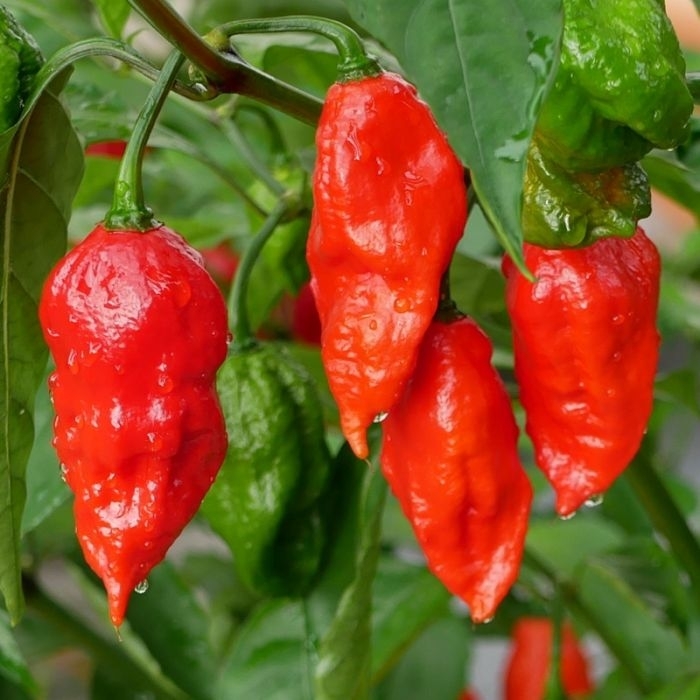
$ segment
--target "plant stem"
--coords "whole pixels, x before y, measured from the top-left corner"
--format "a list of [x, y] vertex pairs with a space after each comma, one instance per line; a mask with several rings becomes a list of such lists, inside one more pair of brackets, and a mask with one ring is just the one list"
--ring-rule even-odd
[[151, 210], [145, 205], [141, 172], [144, 152], [151, 132], [177, 74], [184, 60], [184, 56], [179, 51], [173, 51], [167, 59], [160, 74], [147, 98], [137, 119], [120, 165], [115, 187], [112, 206], [105, 219], [105, 227], [109, 229], [121, 229], [145, 231], [157, 225]]
[[643, 448], [631, 466], [626, 470], [625, 475], [639, 501], [647, 513], [655, 529], [665, 537], [675, 557], [688, 574], [696, 601], [700, 601], [700, 545], [674, 501], [671, 495], [653, 467], [647, 449]]
[[284, 218], [292, 206], [286, 197], [282, 197], [279, 201], [249, 245], [242, 258], [236, 274], [231, 292], [230, 303], [234, 339], [231, 348], [238, 351], [248, 349], [256, 343], [250, 325], [250, 321], [246, 306], [248, 286], [252, 270], [264, 245]]
[[184, 54], [221, 92], [236, 93], [248, 96], [277, 109], [311, 125], [315, 125], [320, 114], [322, 103], [318, 99], [255, 68], [232, 53], [222, 53], [202, 39], [186, 21], [163, 0], [129, 0], [130, 4], [146, 18], [158, 31]]
[[368, 55], [358, 34], [344, 24], [330, 19], [300, 15], [282, 17], [236, 20], [220, 26], [217, 30], [229, 36], [246, 33], [293, 32], [311, 32], [322, 36], [333, 42], [339, 55], [340, 61], [338, 66], [339, 80], [354, 80], [379, 74], [381, 70], [376, 60]]
[[638, 666], [637, 662], [629, 657], [627, 647], [618, 643], [616, 638], [608, 634], [609, 626], [600, 622], [597, 611], [592, 607], [586, 605], [580, 597], [575, 583], [562, 577], [538, 556], [526, 548], [523, 558], [524, 565], [548, 579], [556, 588], [561, 599], [574, 614], [586, 620], [629, 674], [630, 679], [643, 694], [647, 691], [646, 682], [637, 672]]
[[700, 104], [700, 72], [692, 72], [686, 74], [686, 83], [695, 103], [696, 104]]
[[28, 601], [32, 610], [49, 624], [62, 632], [82, 648], [86, 650], [97, 663], [109, 669], [131, 687], [147, 690], [158, 700], [184, 700], [184, 695], [175, 689], [167, 686], [158, 678], [151, 675], [132, 661], [117, 644], [110, 643], [46, 594], [38, 586], [27, 584]]

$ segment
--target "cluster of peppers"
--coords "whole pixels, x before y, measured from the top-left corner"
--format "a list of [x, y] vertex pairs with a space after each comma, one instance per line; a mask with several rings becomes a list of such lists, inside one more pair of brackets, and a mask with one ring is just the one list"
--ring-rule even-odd
[[[75, 498], [76, 530], [88, 563], [105, 581], [114, 626], [121, 624], [130, 592], [145, 578], [199, 507], [232, 549], [242, 581], [262, 595], [304, 595], [322, 568], [328, 530], [332, 463], [315, 385], [303, 368], [276, 347], [258, 342], [250, 331], [243, 302], [252, 253], [238, 266], [233, 340], [230, 344], [225, 302], [198, 254], [135, 200], [111, 215], [57, 265], [46, 283], [40, 305], [42, 328], [56, 365], [49, 384], [57, 415], [54, 443]], [[328, 91], [317, 130], [312, 213], [306, 253], [321, 329], [321, 355], [346, 439], [358, 458], [368, 458], [367, 428], [382, 423], [381, 467], [425, 554], [429, 567], [451, 592], [465, 601], [475, 623], [490, 619], [518, 576], [533, 494], [518, 453], [518, 429], [507, 390], [492, 363], [492, 344], [483, 331], [448, 299], [447, 271], [468, 219], [464, 168], [426, 105], [407, 81], [368, 59], [351, 65]], [[537, 463], [555, 487], [557, 512], [565, 517], [608, 488], [636, 454], [650, 413], [659, 342], [655, 323], [659, 284], [659, 256], [637, 223], [648, 205], [648, 185], [636, 161], [653, 146], [670, 147], [682, 141], [692, 107], [677, 42], [658, 0], [637, 0], [624, 5], [631, 17], [617, 18], [617, 3], [564, 0], [566, 19], [560, 68], [541, 114], [528, 156], [523, 219], [528, 276], [506, 257], [507, 307], [512, 322], [516, 376]], [[284, 201], [272, 213], [252, 247], [258, 251], [290, 210]], [[661, 47], [652, 70], [636, 34], [658, 37]], [[153, 90], [164, 96], [180, 64], [175, 53]], [[151, 106], [134, 146], [142, 156]], [[129, 174], [130, 142], [119, 174]], [[119, 192], [140, 192], [140, 183], [131, 182]], [[571, 130], [569, 116], [575, 111], [580, 130]], [[622, 63], [615, 47], [630, 46]], [[623, 82], [622, 98], [611, 99]]]
[[[518, 454], [518, 430], [507, 391], [491, 363], [492, 347], [483, 331], [448, 300], [445, 281], [449, 263], [466, 224], [466, 190], [463, 170], [427, 107], [401, 77], [369, 67], [360, 75], [338, 82], [329, 89], [316, 134], [317, 157], [313, 180], [314, 208], [306, 252], [322, 328], [322, 357], [345, 437], [359, 459], [368, 457], [366, 431], [372, 422], [382, 422], [381, 468], [413, 529], [431, 570], [452, 593], [464, 600], [475, 623], [490, 619], [518, 576], [533, 493]], [[658, 251], [636, 222], [648, 213], [649, 187], [637, 160], [652, 148], [677, 146], [685, 137], [692, 106], [678, 43], [661, 5], [655, 0], [631, 2], [620, 19], [617, 3], [566, 0], [562, 60], [533, 135], [526, 171], [523, 220], [525, 272], [505, 256], [506, 306], [512, 323], [516, 378], [537, 465], [553, 485], [558, 515], [568, 517], [585, 503], [594, 503], [630, 463], [640, 445], [651, 412], [660, 338], [656, 328], [660, 267]], [[653, 35], [660, 44], [651, 57], [645, 43]]]

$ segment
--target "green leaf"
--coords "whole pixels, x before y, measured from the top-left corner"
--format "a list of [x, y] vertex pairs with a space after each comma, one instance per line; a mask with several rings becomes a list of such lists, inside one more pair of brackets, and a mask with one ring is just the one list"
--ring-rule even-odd
[[[4, 612], [0, 612], [0, 676], [20, 688], [28, 694], [33, 696], [37, 695], [38, 687], [21, 652], [16, 640], [10, 628], [8, 617]], [[0, 696], [6, 698], [4, 693]]]
[[644, 158], [642, 164], [649, 177], [651, 185], [693, 212], [697, 218], [700, 214], [700, 173], [689, 168], [680, 161], [674, 152], [654, 151], [650, 155]]
[[50, 401], [47, 382], [43, 381], [36, 396], [34, 417], [35, 437], [26, 470], [27, 499], [22, 518], [22, 536], [32, 531], [37, 527], [70, 497], [70, 491], [61, 478], [58, 459], [51, 443], [53, 435], [53, 408]]
[[554, 520], [542, 520], [532, 522], [528, 531], [527, 546], [548, 564], [553, 569], [565, 575], [571, 576], [579, 565], [590, 557], [608, 552], [623, 545], [625, 541], [624, 534], [613, 524], [596, 517], [587, 517], [582, 514], [568, 521]]
[[614, 655], [633, 677], [639, 689], [648, 694], [674, 679], [687, 665], [687, 652], [676, 632], [658, 622], [630, 584], [599, 563], [592, 563], [581, 568], [575, 576], [580, 599], [599, 634]]
[[[436, 619], [446, 614], [451, 596], [440, 582], [427, 569], [384, 555], [380, 560], [378, 572], [374, 582], [372, 656], [372, 676], [375, 680], [384, 675], [413, 641]], [[412, 614], [405, 614], [409, 608]]]
[[471, 632], [467, 621], [454, 618], [445, 618], [432, 625], [408, 650], [395, 670], [381, 686], [376, 695], [376, 700], [423, 700], [427, 698], [441, 698], [450, 699], [457, 698], [464, 687], [465, 674], [470, 646]]
[[669, 401], [685, 407], [691, 411], [696, 415], [700, 415], [700, 400], [698, 397], [698, 385], [696, 372], [690, 368], [684, 368], [682, 369], [668, 373], [658, 379], [655, 386], [655, 394], [657, 398], [665, 401]]
[[307, 641], [307, 619], [304, 604], [281, 601], [270, 601], [262, 604], [250, 617], [242, 628], [230, 655], [225, 661], [217, 685], [216, 698], [264, 698], [268, 700], [314, 700], [311, 682], [312, 669], [311, 648]]
[[649, 697], [648, 700], [696, 700], [700, 695], [700, 672], [689, 676], [685, 676], [674, 681]]
[[102, 24], [107, 32], [116, 38], [120, 38], [130, 14], [131, 9], [128, 0], [94, 0]]
[[209, 700], [216, 697], [213, 693], [215, 674], [214, 654], [209, 641], [208, 630], [209, 623], [204, 609], [200, 606], [191, 589], [185, 584], [176, 570], [169, 562], [165, 561], [153, 569], [149, 577], [149, 589], [142, 595], [133, 595], [129, 604], [128, 619], [131, 627], [141, 638], [166, 675], [195, 700]]
[[401, 61], [409, 78], [432, 107], [438, 121], [448, 134], [453, 147], [471, 172], [474, 187], [481, 204], [501, 243], [517, 263], [522, 263], [520, 221], [522, 206], [522, 192], [527, 150], [542, 99], [558, 60], [562, 21], [561, 0], [492, 0], [486, 12], [483, 4], [465, 0], [365, 0], [345, 0], [353, 16], [376, 37], [385, 42]]
[[367, 482], [367, 488], [360, 513], [361, 523], [361, 537], [357, 554], [355, 578], [341, 598], [335, 618], [322, 640], [319, 649], [319, 658], [315, 676], [315, 700], [361, 700], [367, 696], [371, 674], [371, 639], [372, 583], [376, 572], [379, 553], [382, 513], [387, 490], [380, 471], [376, 469]]
[[3, 446], [0, 456], [0, 585], [13, 624], [22, 616], [23, 604], [20, 577], [19, 544], [21, 519], [25, 500], [25, 470], [33, 442], [33, 416], [34, 396], [43, 377], [47, 354], [37, 317], [38, 302], [42, 284], [51, 267], [65, 250], [67, 223], [73, 198], [82, 174], [82, 150], [65, 109], [57, 96], [69, 74], [68, 70], [53, 83], [52, 92], [44, 92], [28, 115], [10, 131], [0, 135], [0, 166], [5, 171], [0, 203], [3, 222], [0, 242], [0, 442]]

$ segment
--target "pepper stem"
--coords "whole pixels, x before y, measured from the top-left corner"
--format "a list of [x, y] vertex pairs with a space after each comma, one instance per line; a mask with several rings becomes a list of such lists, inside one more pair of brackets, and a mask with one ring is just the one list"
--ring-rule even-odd
[[367, 53], [360, 37], [354, 30], [339, 22], [325, 18], [301, 15], [293, 15], [284, 17], [236, 20], [220, 26], [211, 34], [224, 34], [229, 37], [236, 34], [280, 32], [308, 32], [318, 34], [332, 41], [339, 55], [338, 80], [344, 82], [377, 75], [382, 71], [376, 60]]
[[130, 230], [145, 231], [157, 226], [158, 222], [154, 219], [152, 210], [145, 205], [142, 180], [142, 163], [145, 150], [150, 134], [185, 57], [178, 51], [173, 51], [166, 60], [159, 75], [150, 92], [137, 119], [120, 165], [114, 192], [112, 206], [105, 218], [105, 228], [113, 230], [125, 229]]
[[231, 292], [230, 301], [230, 313], [233, 320], [232, 323], [234, 339], [231, 348], [238, 351], [248, 349], [256, 343], [251, 327], [246, 304], [248, 288], [251, 274], [255, 264], [265, 244], [288, 213], [294, 206], [288, 196], [282, 196], [257, 233], [246, 250], [238, 267]]

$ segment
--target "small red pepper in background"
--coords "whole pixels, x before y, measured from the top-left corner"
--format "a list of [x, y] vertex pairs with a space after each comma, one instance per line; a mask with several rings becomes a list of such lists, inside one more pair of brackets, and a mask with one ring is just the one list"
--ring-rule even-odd
[[199, 249], [203, 258], [205, 267], [219, 287], [225, 292], [229, 290], [239, 264], [239, 257], [228, 242], [222, 242], [215, 246]]
[[[518, 620], [513, 630], [511, 651], [507, 660], [504, 678], [505, 690], [505, 700], [543, 700], [552, 662], [553, 642], [553, 623], [549, 618], [525, 617]], [[565, 622], [562, 627], [560, 673], [562, 686], [570, 700], [587, 697], [594, 689], [587, 659], [570, 624]]]
[[42, 330], [57, 367], [48, 380], [55, 411], [54, 443], [66, 481], [75, 495], [74, 508], [77, 535], [87, 563], [101, 577], [108, 592], [110, 616], [116, 628], [122, 623], [131, 592], [163, 558], [170, 546], [197, 511], [224, 458], [228, 440], [215, 386], [216, 371], [226, 356], [228, 331], [226, 306], [218, 288], [203, 267], [201, 256], [173, 231], [163, 226], [143, 232], [120, 230], [108, 231], [100, 224], [56, 265], [45, 283], [39, 307]]
[[519, 574], [533, 491], [519, 459], [517, 447], [518, 430], [507, 391], [491, 363], [492, 349], [490, 341], [473, 320], [463, 317], [449, 323], [436, 321], [431, 324], [422, 343], [415, 371], [398, 402], [392, 407], [382, 426], [384, 435], [380, 460], [382, 470], [410, 523], [427, 560], [428, 566], [447, 589], [467, 603], [473, 622], [483, 622], [492, 617]]
[[321, 324], [313, 292], [311, 285], [307, 283], [303, 285], [294, 301], [291, 326], [292, 336], [295, 340], [306, 343], [310, 345], [320, 345], [321, 341]]
[[126, 149], [127, 142], [124, 140], [116, 139], [112, 140], [94, 142], [86, 146], [85, 153], [88, 156], [96, 156], [118, 160], [122, 158]]
[[368, 457], [366, 429], [379, 416], [392, 408], [413, 371], [419, 346], [437, 308], [441, 280], [466, 223], [466, 193], [463, 168], [434, 119], [429, 107], [417, 97], [415, 88], [398, 75], [383, 73], [332, 85], [328, 91], [316, 133], [317, 156], [313, 179], [314, 208], [307, 246], [307, 258], [312, 275], [312, 285], [322, 325], [322, 356], [331, 391], [339, 408], [343, 433], [358, 458]]
[[574, 512], [587, 500], [604, 492], [630, 463], [639, 447], [652, 410], [654, 382], [661, 340], [656, 325], [659, 292], [660, 258], [656, 247], [640, 228], [632, 238], [606, 238], [580, 249], [546, 249], [526, 243], [524, 247], [525, 263], [537, 280], [533, 283], [526, 279], [507, 256], [502, 267], [507, 278], [506, 303], [512, 323], [516, 376], [527, 417], [526, 429], [534, 445], [536, 462], [555, 488], [557, 512], [563, 517]]
[[467, 690], [462, 691], [456, 700], [480, 700], [476, 692], [470, 689], [465, 689]]

